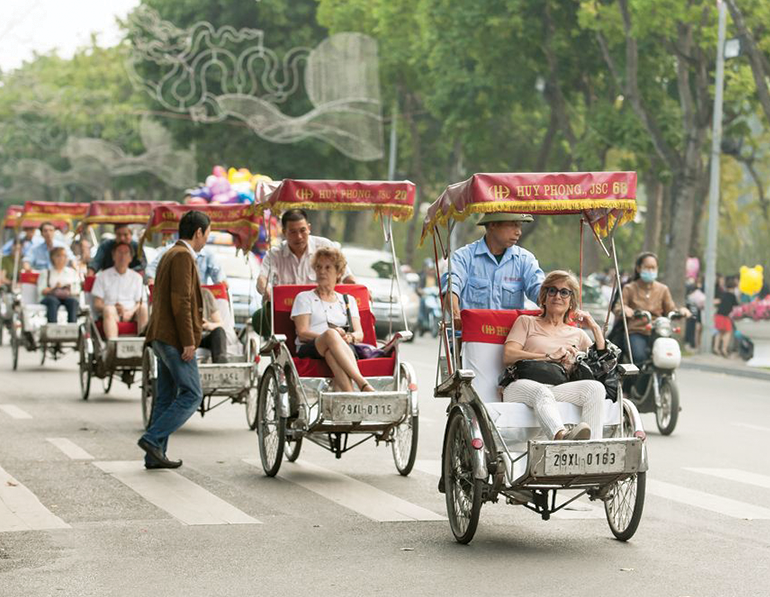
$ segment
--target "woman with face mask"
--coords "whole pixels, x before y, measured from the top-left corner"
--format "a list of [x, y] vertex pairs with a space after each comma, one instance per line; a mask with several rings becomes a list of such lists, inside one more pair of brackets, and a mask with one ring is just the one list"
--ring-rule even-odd
[[[654, 319], [676, 310], [676, 306], [672, 298], [669, 288], [664, 284], [657, 281], [658, 271], [658, 258], [654, 253], [644, 252], [637, 257], [633, 279], [623, 287], [623, 302], [628, 323], [629, 337], [634, 364], [640, 364], [648, 358], [650, 349], [649, 342], [651, 330], [647, 329], [648, 322], [644, 319], [633, 318], [635, 311], [648, 311]], [[620, 314], [620, 302], [615, 305], [616, 316]], [[689, 317], [689, 312], [682, 308], [683, 313]]]

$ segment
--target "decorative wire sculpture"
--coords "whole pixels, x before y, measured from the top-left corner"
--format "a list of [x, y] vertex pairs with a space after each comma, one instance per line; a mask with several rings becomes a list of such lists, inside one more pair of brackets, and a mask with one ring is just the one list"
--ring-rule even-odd
[[[275, 143], [292, 143], [308, 138], [316, 138], [328, 143], [350, 158], [363, 161], [383, 158], [383, 137], [376, 40], [358, 33], [338, 34], [324, 40], [314, 49], [298, 47], [291, 50], [280, 59], [275, 52], [264, 45], [264, 32], [258, 29], [225, 27], [216, 30], [209, 22], [198, 22], [188, 29], [179, 29], [148, 7], [140, 7], [128, 18], [128, 32], [134, 46], [126, 65], [131, 80], [168, 111], [188, 114], [196, 122], [210, 123], [235, 118], [245, 123], [260, 137]], [[300, 116], [286, 115], [278, 106], [297, 93], [302, 82], [313, 109]], [[299, 73], [304, 66], [304, 77]]]
[[83, 160], [73, 163], [72, 169], [65, 171], [59, 171], [43, 161], [35, 159], [21, 159], [12, 164], [7, 164], [3, 169], [3, 174], [13, 178], [13, 188], [26, 187], [29, 182], [45, 187], [54, 188], [75, 185], [80, 187], [94, 197], [101, 197], [104, 191], [108, 187], [110, 179], [108, 172], [100, 163], [92, 160]]

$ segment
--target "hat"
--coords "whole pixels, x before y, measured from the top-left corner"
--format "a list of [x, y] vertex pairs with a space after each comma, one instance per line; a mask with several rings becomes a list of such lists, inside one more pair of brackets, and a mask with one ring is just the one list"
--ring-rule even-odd
[[482, 216], [477, 223], [477, 225], [483, 225], [495, 222], [533, 222], [534, 220], [533, 216], [529, 214], [502, 212], [495, 212], [491, 213], [487, 213]]

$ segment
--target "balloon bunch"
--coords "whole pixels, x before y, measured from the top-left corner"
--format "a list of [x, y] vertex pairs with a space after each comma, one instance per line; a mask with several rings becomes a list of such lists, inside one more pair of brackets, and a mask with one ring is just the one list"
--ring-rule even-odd
[[246, 168], [235, 169], [231, 167], [227, 172], [222, 166], [215, 166], [210, 174], [206, 179], [204, 185], [187, 191], [188, 198], [186, 204], [202, 205], [210, 203], [221, 204], [252, 203], [255, 197], [255, 188], [259, 182], [269, 182], [273, 180], [269, 177], [259, 174], [253, 174]]

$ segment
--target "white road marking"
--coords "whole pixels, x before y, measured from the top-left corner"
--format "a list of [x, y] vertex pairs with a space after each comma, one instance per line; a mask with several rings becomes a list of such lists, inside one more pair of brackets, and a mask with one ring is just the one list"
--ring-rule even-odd
[[732, 424], [733, 426], [742, 427], [754, 430], [766, 432], [770, 432], [770, 427], [744, 423], [734, 422]]
[[701, 468], [684, 468], [687, 470], [703, 474], [717, 477], [729, 480], [756, 486], [770, 490], [770, 476], [762, 475], [737, 469]]
[[71, 528], [66, 523], [47, 509], [31, 491], [0, 467], [0, 532], [58, 529]]
[[91, 460], [95, 459], [92, 455], [70, 440], [66, 438], [47, 438], [46, 441], [47, 441], [56, 447], [67, 456], [71, 459], [76, 460]]
[[656, 480], [647, 479], [646, 492], [652, 495], [699, 508], [734, 518], [748, 520], [770, 520], [770, 509], [707, 493]]
[[[283, 479], [301, 486], [323, 497], [373, 520], [380, 522], [411, 521], [443, 521], [447, 518], [380, 490], [372, 486], [347, 476], [307, 462], [288, 464], [282, 467], [279, 476]], [[245, 463], [261, 468], [261, 460], [245, 459]]]
[[172, 516], [187, 525], [252, 524], [261, 524], [260, 522], [174, 471], [167, 469], [146, 470], [142, 461], [111, 461], [92, 463], [97, 467], [116, 478], [151, 503], [167, 512]]
[[14, 405], [10, 404], [0, 404], [0, 409], [10, 416], [15, 419], [32, 419], [33, 417], [28, 413], [22, 409]]

